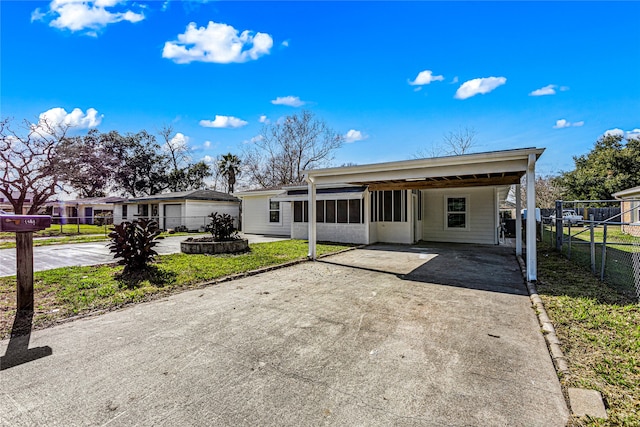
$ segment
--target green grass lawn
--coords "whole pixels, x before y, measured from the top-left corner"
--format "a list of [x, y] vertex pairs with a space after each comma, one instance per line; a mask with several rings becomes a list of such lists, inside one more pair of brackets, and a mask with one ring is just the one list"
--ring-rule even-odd
[[[154, 264], [155, 270], [151, 279], [146, 279], [134, 284], [118, 277], [123, 267], [110, 265], [62, 268], [34, 273], [35, 307], [34, 324], [36, 328], [52, 324], [61, 319], [98, 310], [109, 310], [128, 304], [144, 301], [198, 286], [202, 283], [235, 274], [306, 258], [308, 250], [307, 242], [298, 240], [287, 240], [276, 242], [252, 244], [250, 252], [237, 255], [222, 255], [218, 256], [178, 254], [159, 256]], [[15, 276], [0, 278], [0, 339], [8, 338], [15, 313], [15, 297], [16, 287]], [[317, 244], [318, 255], [334, 252], [350, 247], [345, 245]]]
[[640, 426], [640, 306], [634, 299], [592, 276], [589, 272], [572, 263], [543, 243], [539, 248], [538, 259], [538, 291], [554, 324], [565, 354], [568, 359], [571, 375], [561, 379], [563, 386], [593, 389], [601, 392], [608, 405], [609, 420], [585, 419], [572, 420], [572, 425], [604, 426]]

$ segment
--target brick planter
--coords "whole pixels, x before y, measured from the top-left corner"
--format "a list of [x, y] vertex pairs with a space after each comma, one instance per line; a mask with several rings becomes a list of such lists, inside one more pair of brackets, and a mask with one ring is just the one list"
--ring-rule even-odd
[[188, 238], [180, 244], [181, 248], [181, 252], [189, 254], [211, 254], [234, 253], [244, 252], [249, 250], [248, 239], [237, 239], [233, 240], [216, 242], [209, 238], [193, 239], [195, 238]]

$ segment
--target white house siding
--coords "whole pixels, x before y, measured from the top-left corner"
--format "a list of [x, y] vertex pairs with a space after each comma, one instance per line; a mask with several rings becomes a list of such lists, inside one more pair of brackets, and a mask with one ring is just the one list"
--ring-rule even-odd
[[235, 225], [238, 226], [239, 220], [239, 202], [232, 202], [197, 200], [186, 200], [185, 205], [185, 209], [183, 213], [185, 217], [185, 224], [189, 230], [196, 230], [206, 225], [210, 220], [208, 217], [211, 213], [216, 212], [220, 214], [228, 214], [234, 218]]
[[270, 196], [261, 195], [256, 197], [243, 196], [242, 215], [242, 228], [244, 233], [284, 236], [291, 236], [291, 226], [292, 208], [290, 202], [280, 202], [280, 223], [269, 223], [269, 208]]
[[[422, 218], [423, 228], [422, 239], [426, 241], [463, 243], [490, 244], [497, 244], [497, 238], [495, 216], [496, 203], [494, 187], [479, 187], [477, 188], [443, 189], [423, 190], [423, 213]], [[467, 196], [468, 225], [467, 229], [446, 229], [445, 197], [463, 197]]]
[[[316, 223], [316, 230], [317, 240], [330, 242], [343, 243], [366, 244], [367, 240], [368, 225], [364, 224], [320, 223]], [[308, 239], [308, 223], [304, 222], [293, 222], [291, 229], [291, 237], [294, 239]]]
[[379, 222], [375, 223], [376, 227], [377, 242], [407, 244], [413, 243], [412, 238], [412, 229], [411, 231], [412, 224], [409, 220], [405, 222]]

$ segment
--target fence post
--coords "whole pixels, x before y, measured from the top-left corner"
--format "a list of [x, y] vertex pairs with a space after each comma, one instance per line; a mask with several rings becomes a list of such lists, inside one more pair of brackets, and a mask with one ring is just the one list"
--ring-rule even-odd
[[572, 243], [571, 234], [571, 222], [569, 222], [568, 225], [568, 248], [567, 259], [571, 260], [571, 247], [572, 249], [571, 241]]
[[607, 233], [607, 225], [608, 224], [604, 223], [603, 234], [602, 250], [601, 271], [601, 281], [604, 281], [605, 268], [606, 260], [606, 255]]
[[594, 222], [594, 215], [590, 213], [589, 217], [590, 223], [590, 248], [591, 262], [591, 266], [592, 274], [596, 275], [596, 266], [595, 249], [595, 245]]
[[562, 206], [563, 202], [560, 200], [556, 200], [555, 205], [555, 211], [556, 233], [556, 249], [560, 251], [562, 250], [563, 238], [563, 225]]

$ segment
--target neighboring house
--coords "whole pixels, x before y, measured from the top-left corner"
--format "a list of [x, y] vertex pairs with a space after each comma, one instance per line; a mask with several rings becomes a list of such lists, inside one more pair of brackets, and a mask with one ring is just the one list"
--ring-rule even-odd
[[129, 221], [140, 218], [150, 218], [156, 220], [162, 229], [168, 229], [185, 228], [189, 230], [197, 230], [202, 229], [211, 221], [207, 216], [214, 212], [231, 215], [239, 227], [239, 212], [240, 200], [229, 194], [211, 190], [193, 190], [189, 191], [167, 193], [127, 199], [114, 205], [114, 223], [118, 224], [125, 220]]
[[[3, 194], [0, 194], [0, 210], [4, 211], [8, 213], [14, 213], [13, 205], [9, 201], [7, 197]], [[23, 207], [23, 212], [18, 212], [15, 214], [26, 214], [31, 207], [33, 198], [33, 193], [27, 193], [26, 196]], [[15, 192], [11, 195], [16, 198], [19, 196], [19, 193]]]
[[109, 196], [107, 197], [98, 197], [73, 200], [56, 201], [47, 203], [46, 206], [52, 209], [51, 214], [55, 222], [68, 223], [93, 224], [101, 225], [105, 223], [111, 224], [113, 220], [114, 204], [127, 200], [122, 197]]
[[[380, 242], [407, 244], [422, 241], [482, 244], [499, 244], [500, 207], [504, 205], [512, 185], [516, 186], [516, 209], [520, 209], [520, 179], [527, 174], [527, 205], [535, 205], [535, 163], [545, 149], [525, 148], [520, 149], [374, 164], [340, 167], [305, 171], [306, 186], [302, 186], [234, 193], [242, 200], [243, 226], [246, 233], [283, 234], [296, 238], [309, 240], [309, 257], [315, 259], [315, 241], [327, 241], [364, 244]], [[527, 239], [528, 279], [536, 280], [535, 239]], [[522, 238], [519, 232], [516, 238], [516, 253], [522, 254]], [[535, 235], [535, 222], [526, 225], [528, 234]], [[517, 226], [521, 226], [521, 218], [517, 216]]]
[[282, 187], [256, 190], [251, 190], [240, 192], [236, 192], [233, 194], [241, 200], [242, 232], [252, 234], [259, 234], [291, 237], [291, 226], [292, 212], [291, 203], [280, 199], [286, 192]]
[[640, 236], [640, 186], [638, 186], [615, 193], [613, 195], [616, 199], [621, 200], [621, 222], [626, 223], [621, 226], [622, 232], [635, 236]]

